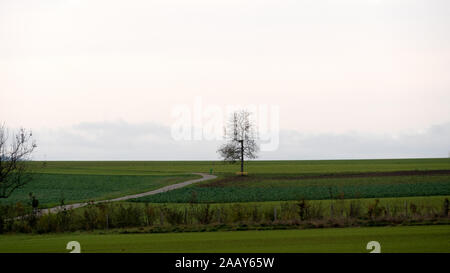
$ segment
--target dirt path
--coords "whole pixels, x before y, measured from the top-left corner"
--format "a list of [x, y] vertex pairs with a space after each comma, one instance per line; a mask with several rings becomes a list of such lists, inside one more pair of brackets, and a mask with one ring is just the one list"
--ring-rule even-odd
[[[156, 194], [176, 189], [184, 187], [188, 185], [200, 182], [217, 178], [217, 176], [208, 174], [200, 173], [193, 173], [193, 174], [202, 176], [202, 178], [190, 180], [183, 182], [166, 186], [158, 189], [142, 193], [131, 195], [129, 195], [117, 198], [106, 200], [102, 200], [93, 202], [93, 204], [96, 204], [110, 202], [123, 201], [127, 200]], [[78, 203], [61, 206], [45, 209], [40, 210], [40, 214], [56, 213], [57, 212], [64, 209], [70, 210], [71, 209], [79, 208], [89, 205], [88, 201], [83, 203]]]

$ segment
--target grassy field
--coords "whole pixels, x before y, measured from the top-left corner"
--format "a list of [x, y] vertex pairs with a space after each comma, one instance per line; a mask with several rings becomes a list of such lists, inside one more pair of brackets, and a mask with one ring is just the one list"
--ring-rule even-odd
[[340, 228], [297, 230], [249, 231], [152, 234], [84, 234], [40, 235], [0, 235], [0, 252], [68, 252], [65, 248], [67, 242], [75, 240], [81, 243], [81, 252], [157, 252], [161, 253], [212, 252], [254, 252], [258, 253], [269, 252], [285, 253], [292, 252], [300, 253], [305, 252], [329, 252], [334, 253], [351, 252], [367, 253], [366, 244], [374, 240], [381, 243], [381, 252], [417, 252], [421, 253], [430, 252], [450, 252], [450, 226], [438, 226], [379, 227], [361, 228]]
[[71, 203], [85, 201], [106, 199], [153, 190], [161, 187], [195, 178], [201, 176], [183, 174], [171, 175], [91, 175], [49, 174], [36, 174], [35, 179], [24, 187], [17, 190], [7, 199], [0, 199], [0, 204], [13, 204], [19, 202], [26, 204], [30, 201], [28, 193], [32, 192], [40, 202], [41, 207], [55, 206], [60, 204], [62, 198], [66, 204]]
[[216, 161], [100, 161], [30, 162], [38, 175], [38, 179], [12, 196], [8, 202], [28, 202], [28, 192], [33, 192], [43, 205], [57, 204], [63, 196], [67, 202], [114, 197], [154, 189], [170, 183], [182, 181], [186, 173], [199, 172], [209, 172], [211, 168], [220, 177], [220, 181], [208, 182], [158, 195], [152, 196], [139, 200], [147, 202], [188, 202], [191, 198], [194, 190], [198, 202], [238, 202], [277, 201], [305, 199], [329, 199], [333, 195], [342, 195], [346, 198], [356, 198], [446, 195], [450, 194], [450, 174], [430, 175], [417, 175], [352, 177], [348, 175], [372, 172], [381, 172], [450, 170], [450, 159], [398, 159], [376, 160], [326, 160], [304, 161], [252, 161], [245, 163], [250, 176], [242, 179], [232, 176], [239, 166]]
[[[412, 170], [450, 170], [450, 158], [438, 158], [436, 159], [393, 159], [371, 160], [320, 160], [282, 161], [252, 161], [246, 162], [246, 172], [258, 174], [309, 174], [332, 173], [365, 172], [393, 171]], [[45, 163], [45, 167], [42, 168], [43, 162], [31, 162], [36, 172], [45, 173], [74, 174], [96, 174], [119, 175], [170, 174], [177, 173], [208, 172], [212, 169], [216, 174], [233, 173], [239, 170], [239, 164], [230, 164], [219, 161], [50, 161]]]
[[186, 203], [194, 198], [198, 202], [243, 202], [299, 200], [303, 198], [309, 200], [314, 200], [340, 198], [370, 198], [420, 196], [450, 195], [450, 175], [387, 176], [377, 177], [365, 177], [323, 178], [302, 178], [298, 179], [294, 177], [258, 176], [223, 178], [215, 181], [198, 184], [168, 192], [136, 199], [135, 201], [142, 202], [171, 203], [175, 202]]

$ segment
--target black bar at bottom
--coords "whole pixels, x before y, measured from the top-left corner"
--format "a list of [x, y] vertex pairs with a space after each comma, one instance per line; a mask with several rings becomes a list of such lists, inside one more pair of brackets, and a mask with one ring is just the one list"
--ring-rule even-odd
[[68, 268], [82, 272], [90, 271], [94, 269], [103, 270], [115, 270], [125, 267], [129, 273], [135, 270], [141, 272], [311, 272], [312, 267], [320, 272], [326, 270], [332, 272], [341, 270], [358, 272], [369, 271], [385, 272], [387, 267], [390, 271], [397, 268], [404, 272], [408, 268], [412, 269], [422, 265], [439, 265], [446, 266], [446, 262], [450, 256], [449, 254], [339, 254], [300, 254], [260, 253], [256, 254], [242, 253], [232, 253], [198, 254], [194, 253], [160, 254], [73, 254], [0, 254], [0, 263], [6, 262], [11, 264], [15, 264], [23, 270], [28, 267], [34, 268], [43, 266], [51, 271], [54, 269], [61, 270]]

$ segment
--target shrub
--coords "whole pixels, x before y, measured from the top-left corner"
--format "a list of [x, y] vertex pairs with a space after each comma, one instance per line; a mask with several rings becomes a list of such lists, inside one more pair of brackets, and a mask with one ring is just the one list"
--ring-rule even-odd
[[58, 232], [62, 232], [70, 230], [71, 224], [73, 223], [71, 223], [74, 217], [73, 216], [73, 211], [64, 209], [65, 210], [60, 211], [56, 213], [57, 229]]
[[245, 217], [245, 213], [242, 205], [240, 204], [233, 204], [231, 207], [231, 213], [232, 221], [233, 223], [240, 222], [244, 221]]
[[377, 217], [381, 216], [384, 211], [385, 211], [384, 207], [379, 206], [379, 201], [377, 198], [372, 205], [371, 203], [368, 207], [368, 216], [371, 218]]
[[161, 208], [161, 209], [165, 217], [169, 224], [174, 225], [179, 225], [183, 223], [184, 219], [184, 212], [177, 209], [166, 208], [168, 207], [165, 206]]
[[448, 216], [449, 212], [449, 199], [447, 198], [445, 198], [443, 208], [443, 214], [444, 216]]
[[112, 212], [114, 212], [111, 218], [111, 220], [115, 227], [123, 228], [124, 227], [132, 227], [141, 226], [141, 216], [143, 216], [142, 212], [139, 208], [139, 206], [124, 206], [121, 204]]
[[149, 203], [146, 203], [145, 206], [145, 212], [144, 210], [146, 225], [148, 226], [152, 226], [155, 221], [157, 217], [157, 215], [156, 211], [154, 207], [149, 205]]
[[308, 219], [317, 219], [319, 220], [324, 218], [324, 209], [321, 202], [318, 203], [314, 204], [309, 204], [308, 209]]
[[94, 230], [96, 227], [97, 229], [98, 219], [98, 213], [96, 207], [92, 205], [90, 205], [84, 209], [82, 222], [85, 230]]
[[211, 222], [213, 214], [210, 208], [210, 205], [208, 204], [204, 205], [198, 205], [194, 211], [194, 216], [199, 223], [202, 224], [208, 224]]
[[361, 202], [358, 200], [352, 200], [349, 205], [348, 217], [355, 218], [357, 218], [361, 216], [361, 210], [362, 210], [361, 206]]
[[412, 214], [416, 215], [417, 213], [417, 206], [413, 203], [411, 203], [409, 207], [411, 212], [412, 212]]
[[297, 203], [297, 205], [299, 208], [299, 214], [300, 218], [302, 221], [309, 217], [309, 203], [308, 205], [306, 200], [305, 202], [304, 198]]
[[258, 209], [256, 205], [255, 205], [252, 212], [252, 221], [255, 222], [260, 222], [261, 220], [261, 216]]

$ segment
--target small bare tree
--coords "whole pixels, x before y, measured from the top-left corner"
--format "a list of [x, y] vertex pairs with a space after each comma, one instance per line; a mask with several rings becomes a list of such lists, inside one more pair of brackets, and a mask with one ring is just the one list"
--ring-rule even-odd
[[241, 163], [241, 175], [244, 171], [244, 158], [252, 159], [257, 158], [257, 155], [259, 148], [256, 142], [256, 132], [255, 127], [250, 118], [251, 113], [245, 110], [241, 110], [233, 113], [229, 121], [224, 128], [225, 132], [225, 136], [227, 143], [223, 144], [218, 150], [219, 155], [226, 161], [234, 163], [239, 159]]
[[18, 130], [18, 132], [11, 134], [11, 139], [9, 140], [9, 134], [4, 124], [0, 124], [0, 198], [8, 198], [13, 192], [15, 190], [23, 186], [32, 180], [32, 176], [27, 163], [31, 158], [32, 153], [37, 146], [32, 137], [32, 133], [22, 128]]

